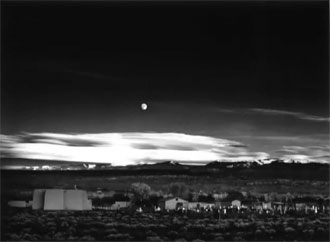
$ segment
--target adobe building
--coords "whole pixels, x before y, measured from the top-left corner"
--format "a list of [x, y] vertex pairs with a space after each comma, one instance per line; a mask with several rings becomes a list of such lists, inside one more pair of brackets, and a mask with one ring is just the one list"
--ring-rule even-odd
[[189, 202], [185, 200], [178, 197], [173, 197], [175, 198], [170, 198], [166, 199], [160, 204], [163, 209], [168, 210], [174, 210], [181, 209], [183, 208], [188, 209], [188, 204]]
[[52, 189], [36, 189], [33, 193], [32, 209], [37, 210], [37, 209], [52, 210], [92, 210], [92, 203], [90, 199], [88, 201], [87, 192], [83, 190], [74, 190]]

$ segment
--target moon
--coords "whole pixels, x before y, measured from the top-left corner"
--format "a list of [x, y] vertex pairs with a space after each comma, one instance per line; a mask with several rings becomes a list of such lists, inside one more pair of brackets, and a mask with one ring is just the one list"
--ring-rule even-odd
[[148, 107], [146, 103], [142, 103], [141, 105], [141, 109], [144, 111], [147, 110], [147, 106]]

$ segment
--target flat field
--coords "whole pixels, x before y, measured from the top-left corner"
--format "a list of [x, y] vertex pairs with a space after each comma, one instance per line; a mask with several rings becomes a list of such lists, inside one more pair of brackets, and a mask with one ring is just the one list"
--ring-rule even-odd
[[188, 214], [182, 213], [137, 213], [133, 211], [103, 211], [97, 210], [81, 212], [70, 212], [66, 211], [56, 212], [34, 211], [30, 209], [16, 211], [12, 209], [2, 214], [2, 240], [21, 241], [33, 241], [37, 240], [46, 241], [67, 241], [71, 240], [84, 241], [157, 241], [193, 241], [197, 240], [208, 241], [319, 241], [329, 241], [329, 214], [293, 215], [237, 214], [220, 218], [211, 213]]
[[[73, 189], [75, 184], [80, 189], [90, 191], [94, 191], [98, 188], [110, 191], [125, 191], [130, 188], [131, 184], [137, 182], [142, 182], [147, 184], [155, 191], [168, 191], [168, 185], [173, 182], [180, 182], [185, 183], [190, 190], [207, 192], [242, 191], [260, 193], [269, 193], [274, 192], [283, 194], [289, 192], [293, 194], [322, 195], [329, 196], [329, 182], [324, 180], [319, 181], [317, 180], [290, 179], [277, 179], [273, 178], [267, 179], [259, 179], [243, 178], [231, 176], [222, 177], [221, 175], [206, 175], [202, 176], [186, 175], [154, 175], [150, 174], [126, 175], [104, 172], [86, 171], [83, 172], [79, 171], [17, 171], [1, 170], [1, 190], [2, 198], [13, 199], [32, 199], [31, 195], [33, 190], [37, 188], [54, 188]], [[30, 194], [29, 197], [21, 197], [23, 194]]]

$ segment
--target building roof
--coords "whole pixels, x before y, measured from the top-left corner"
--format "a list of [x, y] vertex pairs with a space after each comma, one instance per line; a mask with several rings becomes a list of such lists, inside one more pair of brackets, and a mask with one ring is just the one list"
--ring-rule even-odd
[[164, 200], [165, 201], [170, 201], [168, 200], [178, 199], [182, 200], [186, 202], [188, 202], [188, 201], [179, 197], [169, 197]]

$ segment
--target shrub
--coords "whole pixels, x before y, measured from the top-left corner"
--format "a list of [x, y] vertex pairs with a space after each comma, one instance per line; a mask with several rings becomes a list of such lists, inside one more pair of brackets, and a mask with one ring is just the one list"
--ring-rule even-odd
[[87, 223], [86, 226], [91, 228], [95, 227], [93, 228], [97, 228], [104, 229], [105, 228], [105, 224], [102, 222], [95, 221], [93, 222]]
[[118, 240], [123, 241], [128, 241], [130, 239], [130, 235], [126, 233], [122, 233], [124, 234], [117, 234], [117, 236]]
[[149, 237], [148, 238], [147, 236], [146, 241], [152, 241], [159, 242], [164, 241], [158, 236], [151, 236]]
[[286, 229], [285, 227], [285, 234], [286, 232], [285, 238], [291, 240], [295, 239], [296, 235], [296, 231], [295, 229], [291, 227], [287, 227]]
[[204, 242], [204, 240], [196, 239], [191, 242]]
[[205, 240], [210, 241], [210, 240], [214, 240], [214, 237], [212, 233], [207, 232], [203, 232], [202, 234], [202, 238]]
[[184, 238], [180, 238], [180, 239], [175, 240], [175, 242], [187, 242]]
[[12, 235], [9, 235], [10, 240], [17, 241], [21, 240], [19, 235], [14, 234], [10, 234]]
[[233, 239], [233, 241], [245, 241], [245, 239], [239, 236], [235, 236]]
[[178, 232], [174, 231], [169, 231], [167, 234], [168, 237], [172, 240], [173, 240], [177, 239], [178, 235]]
[[141, 241], [145, 240], [146, 238], [146, 236], [145, 231], [139, 230], [134, 230], [136, 231], [132, 231], [131, 234], [133, 236], [134, 240]]
[[258, 228], [255, 232], [255, 239], [258, 240], [262, 240], [264, 236], [263, 237], [263, 232], [259, 229]]
[[82, 237], [78, 240], [85, 241], [94, 241], [95, 239], [95, 238], [89, 235], [86, 235]]
[[104, 233], [108, 235], [112, 234], [116, 234], [119, 232], [115, 229], [107, 229], [103, 232], [106, 232]]
[[69, 236], [68, 239], [70, 241], [75, 241], [79, 240], [79, 238], [74, 236]]
[[64, 233], [60, 232], [57, 232], [53, 237], [54, 240], [65, 240], [65, 236]]

